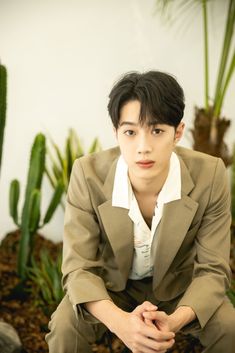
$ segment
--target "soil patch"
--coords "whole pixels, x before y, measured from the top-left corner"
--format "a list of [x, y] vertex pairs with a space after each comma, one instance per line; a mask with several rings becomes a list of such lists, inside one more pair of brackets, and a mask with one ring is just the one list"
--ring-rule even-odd
[[[37, 299], [29, 291], [35, 284], [31, 281], [27, 281], [24, 285], [24, 292], [22, 290], [19, 278], [16, 272], [16, 264], [17, 260], [16, 255], [18, 250], [19, 234], [19, 230], [8, 234], [3, 240], [0, 246], [0, 318], [14, 327], [18, 333], [22, 342], [24, 353], [33, 353], [37, 352], [44, 353], [48, 353], [48, 348], [45, 339], [49, 317], [42, 308], [36, 305]], [[129, 352], [117, 338], [107, 333], [102, 340], [93, 346], [93, 351], [97, 353], [110, 353]], [[180, 334], [176, 334], [176, 342], [173, 348], [168, 352], [175, 353], [185, 352], [190, 353], [198, 353], [202, 352], [202, 348], [198, 341], [191, 337], [186, 337]], [[56, 244], [46, 239], [42, 236], [38, 234], [35, 239], [36, 239], [34, 254], [37, 259], [41, 249], [47, 249], [51, 257], [55, 259], [62, 248], [62, 243]], [[233, 268], [233, 260], [231, 265]]]

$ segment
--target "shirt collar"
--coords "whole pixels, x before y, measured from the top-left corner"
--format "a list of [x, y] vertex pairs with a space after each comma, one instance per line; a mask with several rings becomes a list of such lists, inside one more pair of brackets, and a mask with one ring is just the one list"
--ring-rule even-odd
[[[115, 174], [113, 191], [112, 196], [112, 206], [125, 208], [130, 209], [131, 202], [133, 195], [133, 193], [128, 175], [128, 167], [121, 154], [118, 160]], [[170, 160], [170, 166], [167, 178], [158, 196], [157, 204], [162, 204], [177, 200], [181, 198], [181, 176], [180, 163], [176, 153], [172, 152]]]

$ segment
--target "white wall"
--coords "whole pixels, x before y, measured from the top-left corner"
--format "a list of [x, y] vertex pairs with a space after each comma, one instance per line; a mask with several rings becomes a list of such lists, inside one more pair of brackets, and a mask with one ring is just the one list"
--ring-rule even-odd
[[[24, 192], [30, 148], [35, 135], [40, 131], [51, 134], [53, 139], [62, 147], [69, 127], [74, 127], [87, 148], [95, 136], [99, 138], [104, 149], [116, 144], [107, 113], [107, 97], [113, 83], [122, 73], [132, 70], [145, 70], [154, 69], [161, 70], [174, 74], [184, 89], [186, 98], [185, 122], [189, 128], [192, 123], [194, 105], [203, 105], [203, 55], [202, 28], [200, 10], [196, 8], [192, 11], [182, 15], [174, 26], [166, 25], [156, 8], [156, 0], [6, 0], [0, 0], [0, 60], [8, 68], [8, 106], [3, 159], [0, 183], [0, 238], [15, 227], [9, 216], [8, 207], [9, 182], [14, 178], [18, 178]], [[210, 30], [211, 94], [213, 94], [215, 76], [223, 31], [223, 25], [227, 1], [217, 1], [217, 7], [213, 6]], [[62, 239], [63, 212], [58, 210], [52, 222], [42, 232], [51, 239], [58, 240]], [[233, 78], [224, 106], [224, 114], [235, 122], [235, 79]], [[49, 200], [51, 189], [45, 180], [44, 185], [43, 202], [44, 208]], [[227, 141], [230, 147], [234, 141], [234, 122], [227, 136]], [[181, 144], [191, 146], [191, 132], [187, 131]]]

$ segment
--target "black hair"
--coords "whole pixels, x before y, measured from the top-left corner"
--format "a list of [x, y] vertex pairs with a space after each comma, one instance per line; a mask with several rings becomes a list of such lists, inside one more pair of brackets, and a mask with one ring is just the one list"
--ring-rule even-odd
[[116, 129], [119, 127], [120, 111], [123, 106], [130, 101], [138, 100], [141, 105], [139, 120], [141, 124], [156, 124], [158, 123], [167, 124], [176, 128], [179, 124], [183, 116], [185, 104], [184, 103], [184, 94], [183, 90], [174, 77], [163, 72], [157, 71], [150, 71], [144, 73], [134, 72], [130, 72], [121, 77], [112, 89], [109, 95], [108, 111], [112, 121], [113, 125]]

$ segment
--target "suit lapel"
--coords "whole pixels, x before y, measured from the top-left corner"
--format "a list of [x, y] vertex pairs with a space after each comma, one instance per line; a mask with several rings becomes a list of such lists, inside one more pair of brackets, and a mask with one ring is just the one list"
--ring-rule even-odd
[[185, 165], [182, 159], [178, 156], [180, 161], [181, 169], [181, 178], [182, 198], [164, 205], [162, 218], [156, 232], [152, 246], [153, 255], [155, 260], [154, 265], [154, 271], [153, 286], [154, 288], [160, 283], [170, 266], [185, 237], [196, 212], [199, 204], [188, 196], [189, 192], [194, 188], [194, 184], [189, 173], [188, 169]]
[[154, 288], [158, 285], [166, 273], [170, 266], [173, 260], [183, 241], [192, 221], [198, 207], [198, 204], [190, 198], [186, 196], [183, 196], [182, 199], [171, 202], [165, 205], [164, 207], [162, 219], [160, 223], [154, 238], [153, 246], [152, 251], [153, 251], [155, 260], [154, 265]]
[[109, 200], [98, 207], [99, 211], [106, 233], [108, 237], [115, 256], [116, 261], [119, 268], [125, 279], [127, 280], [132, 263], [134, 246], [133, 239], [133, 226], [131, 221], [128, 215], [128, 210], [123, 208], [113, 207], [111, 200]]
[[112, 247], [117, 264], [125, 280], [127, 281], [130, 270], [132, 264], [134, 244], [133, 239], [133, 225], [131, 220], [128, 214], [129, 210], [124, 208], [116, 207], [112, 206], [112, 195], [114, 179], [116, 168], [117, 161], [116, 159], [111, 167], [104, 184], [103, 190], [107, 201], [100, 205], [98, 208], [102, 221], [105, 231], [109, 239], [111, 247]]

